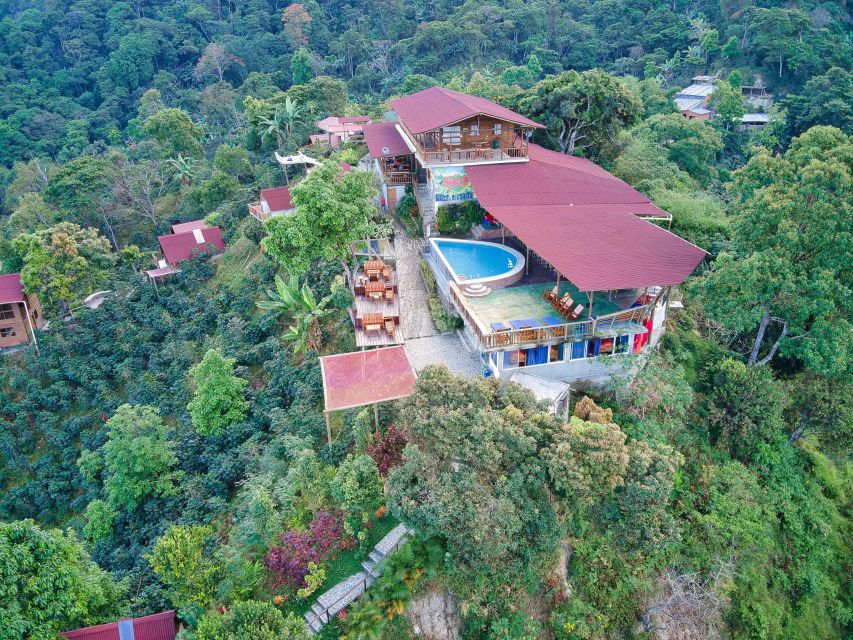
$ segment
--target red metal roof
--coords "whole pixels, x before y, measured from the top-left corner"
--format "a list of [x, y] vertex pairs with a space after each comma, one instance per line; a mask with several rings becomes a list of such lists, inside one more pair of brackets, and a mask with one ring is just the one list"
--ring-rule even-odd
[[[211, 251], [207, 245], [213, 245], [219, 253], [225, 250], [225, 246], [219, 227], [214, 226], [205, 229], [175, 234], [159, 236], [158, 240], [165, 259], [170, 264], [175, 264], [190, 258], [198, 251], [205, 252]], [[200, 232], [203, 242], [199, 243], [196, 237], [196, 231]]]
[[390, 101], [390, 105], [400, 120], [412, 134], [419, 134], [481, 114], [528, 127], [544, 128], [544, 126], [489, 100], [438, 87], [431, 87], [408, 96]]
[[[176, 640], [176, 622], [175, 611], [171, 610], [153, 615], [132, 619], [135, 640]], [[106, 624], [60, 633], [61, 636], [70, 640], [119, 640], [119, 626], [118, 622]]]
[[[404, 155], [411, 154], [412, 152], [397, 129], [397, 125], [392, 122], [384, 122], [373, 124], [365, 125], [364, 130], [364, 136], [367, 143], [371, 158], [378, 158], [391, 155]], [[383, 150], [387, 148], [387, 153]]]
[[182, 233], [196, 229], [203, 229], [209, 226], [202, 220], [196, 220], [183, 223], [174, 224], [171, 228], [173, 234]]
[[320, 361], [323, 378], [325, 406], [326, 411], [341, 410], [405, 397], [413, 393], [416, 379], [415, 373], [403, 345], [390, 347], [321, 357]]
[[0, 275], [0, 304], [4, 304], [20, 302], [24, 301], [24, 292], [19, 273], [10, 274]]
[[465, 167], [479, 203], [523, 242], [583, 291], [675, 285], [683, 281], [706, 255], [703, 250], [654, 224], [641, 219], [636, 215], [664, 213], [645, 196], [589, 161], [549, 151], [530, 144], [529, 163], [470, 165]]
[[261, 198], [266, 201], [271, 212], [286, 211], [293, 208], [292, 199], [289, 187], [285, 186], [283, 187], [273, 188], [261, 190]]
[[326, 132], [335, 133], [356, 133], [361, 131], [363, 125], [370, 121], [369, 116], [361, 116], [345, 117], [329, 116], [315, 123], [319, 129]]
[[529, 144], [529, 161], [525, 163], [466, 165], [465, 171], [472, 180], [478, 200], [503, 206], [516, 205], [630, 205], [631, 212], [641, 214], [651, 213], [660, 214], [665, 213], [651, 203], [649, 198], [590, 161], [548, 150], [534, 144]]

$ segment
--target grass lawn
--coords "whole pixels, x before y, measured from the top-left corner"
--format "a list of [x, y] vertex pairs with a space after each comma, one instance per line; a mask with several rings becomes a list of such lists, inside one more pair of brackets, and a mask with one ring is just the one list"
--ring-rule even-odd
[[261, 253], [258, 245], [244, 236], [242, 232], [244, 225], [251, 223], [254, 219], [246, 219], [242, 224], [223, 254], [216, 262], [216, 272], [209, 282], [209, 286], [217, 290], [223, 287], [232, 287], [240, 284], [250, 266], [261, 258]]
[[327, 574], [325, 582], [307, 599], [302, 602], [295, 602], [292, 611], [301, 616], [308, 611], [317, 598], [336, 584], [362, 570], [361, 562], [367, 559], [374, 546], [389, 532], [400, 523], [391, 515], [387, 514], [375, 522], [368, 534], [365, 552], [360, 551], [358, 547], [339, 552], [336, 557], [325, 562]]

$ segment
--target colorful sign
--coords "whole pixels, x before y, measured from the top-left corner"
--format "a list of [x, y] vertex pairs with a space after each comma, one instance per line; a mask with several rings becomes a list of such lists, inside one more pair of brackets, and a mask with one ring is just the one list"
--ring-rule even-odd
[[474, 199], [474, 194], [470, 179], [462, 166], [449, 166], [447, 167], [436, 167], [431, 169], [436, 204], [457, 202]]

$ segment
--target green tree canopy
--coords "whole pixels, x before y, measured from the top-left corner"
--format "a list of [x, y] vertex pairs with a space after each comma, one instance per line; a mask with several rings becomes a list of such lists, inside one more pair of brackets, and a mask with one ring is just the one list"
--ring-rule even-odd
[[643, 103], [624, 81], [598, 69], [582, 72], [568, 71], [544, 79], [519, 97], [519, 107], [529, 117], [547, 126], [549, 135], [556, 143], [561, 152], [572, 155], [581, 152], [588, 156], [596, 158], [602, 155], [621, 129], [637, 123], [643, 114]]
[[305, 273], [315, 259], [344, 260], [349, 254], [349, 243], [370, 235], [372, 217], [376, 212], [373, 200], [375, 189], [372, 175], [368, 172], [355, 170], [345, 175], [333, 161], [326, 161], [321, 166], [315, 167], [304, 181], [292, 188], [295, 211], [293, 215], [272, 217], [265, 223], [269, 234], [263, 241], [264, 250], [291, 273], [299, 275]]
[[157, 407], [123, 404], [107, 422], [108, 440], [104, 445], [106, 473], [105, 487], [110, 503], [116, 508], [133, 512], [145, 498], [171, 494], [174, 490], [175, 474], [173, 470], [177, 462], [174, 443], [169, 439]]
[[196, 621], [206, 608], [212, 604], [216, 591], [220, 566], [210, 558], [205, 549], [206, 541], [212, 532], [210, 527], [196, 525], [192, 526], [173, 525], [156, 541], [149, 558], [150, 566], [159, 579], [166, 585], [171, 600], [178, 609], [182, 617], [189, 621]]
[[185, 111], [175, 108], [164, 108], [150, 115], [145, 121], [143, 127], [143, 132], [154, 139], [160, 146], [164, 157], [171, 158], [175, 157], [179, 154], [189, 157], [197, 158], [201, 156], [203, 151], [201, 144], [202, 131]]
[[244, 391], [247, 382], [234, 374], [235, 359], [225, 357], [218, 349], [209, 349], [201, 361], [191, 369], [189, 375], [195, 387], [193, 398], [187, 407], [191, 414], [193, 426], [197, 432], [203, 435], [209, 435], [221, 433], [233, 424], [245, 418], [249, 405], [245, 398]]
[[21, 278], [26, 291], [36, 293], [47, 312], [65, 312], [72, 303], [79, 301], [105, 284], [111, 268], [115, 263], [115, 256], [110, 250], [109, 242], [93, 228], [82, 228], [72, 223], [61, 223], [53, 227], [30, 234], [18, 235], [12, 243], [12, 251], [22, 263]]
[[331, 484], [332, 495], [338, 500], [345, 509], [359, 518], [363, 515], [371, 516], [384, 502], [384, 493], [381, 479], [378, 472], [376, 464], [370, 456], [364, 455], [349, 455], [337, 470], [335, 477]]
[[[833, 377], [849, 376], [853, 359], [853, 340], [851, 336], [849, 268], [853, 243], [853, 203], [849, 197], [853, 184], [853, 140], [833, 127], [815, 127], [793, 141], [785, 156], [772, 157], [762, 152], [737, 173], [731, 191], [737, 207], [733, 227], [733, 252], [722, 253], [698, 284], [708, 316], [730, 329], [755, 335], [747, 364], [766, 364], [778, 353], [802, 360], [809, 368]], [[774, 340], [766, 354], [760, 358], [766, 337]]]
[[81, 544], [70, 532], [64, 533], [57, 529], [42, 529], [31, 520], [0, 522], [0, 620], [3, 637], [12, 640], [54, 640], [61, 631], [114, 620], [127, 612], [125, 600], [127, 586], [118, 584], [92, 561]]

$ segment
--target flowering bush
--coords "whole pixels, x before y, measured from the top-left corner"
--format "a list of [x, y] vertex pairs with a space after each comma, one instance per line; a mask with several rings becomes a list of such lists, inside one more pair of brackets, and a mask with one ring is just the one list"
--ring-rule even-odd
[[402, 460], [402, 452], [407, 442], [406, 436], [392, 425], [388, 427], [384, 435], [376, 434], [374, 443], [368, 448], [368, 452], [376, 463], [379, 473], [383, 476], [387, 475], [389, 470], [401, 464]]
[[342, 546], [343, 526], [340, 518], [327, 512], [319, 511], [306, 530], [300, 531], [293, 529], [281, 534], [279, 546], [270, 547], [265, 558], [265, 564], [273, 575], [273, 588], [284, 586], [299, 589], [307, 586], [305, 579], [310, 570], [310, 564], [317, 566], [330, 555]]

